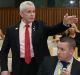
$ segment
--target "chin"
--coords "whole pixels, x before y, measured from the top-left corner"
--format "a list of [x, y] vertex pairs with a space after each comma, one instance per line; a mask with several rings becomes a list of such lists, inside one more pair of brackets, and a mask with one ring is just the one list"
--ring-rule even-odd
[[31, 19], [28, 21], [32, 22], [35, 20], [33, 19]]
[[63, 59], [60, 57], [57, 58], [62, 61]]

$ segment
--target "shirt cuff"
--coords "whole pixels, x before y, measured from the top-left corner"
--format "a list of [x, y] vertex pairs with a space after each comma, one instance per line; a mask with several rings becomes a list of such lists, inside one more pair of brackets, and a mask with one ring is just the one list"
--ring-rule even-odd
[[66, 24], [68, 25], [62, 24], [67, 27], [71, 27], [71, 24]]

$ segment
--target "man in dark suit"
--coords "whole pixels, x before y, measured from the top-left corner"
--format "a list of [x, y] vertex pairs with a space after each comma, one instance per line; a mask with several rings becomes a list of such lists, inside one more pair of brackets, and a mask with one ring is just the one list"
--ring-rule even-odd
[[58, 44], [57, 49], [58, 47], [58, 54], [57, 52], [58, 56], [54, 56], [50, 57], [51, 56], [45, 57], [45, 58], [41, 65], [40, 66], [39, 70], [38, 75], [80, 75], [80, 62], [76, 60], [73, 56], [73, 55], [75, 48], [76, 44], [75, 40], [69, 37], [65, 37], [61, 38], [59, 43]]
[[[34, 21], [35, 17], [35, 7], [33, 3], [34, 2], [29, 1], [25, 1], [20, 4], [20, 15], [22, 19], [21, 18], [21, 22], [12, 27], [8, 28], [6, 33], [5, 37], [1, 51], [1, 75], [9, 75], [8, 71], [7, 60], [9, 50], [11, 47], [12, 55], [12, 75], [36, 75], [38, 68], [39, 65], [42, 61], [44, 57], [50, 55], [47, 45], [47, 39], [49, 35], [55, 35], [55, 34], [65, 31], [68, 27], [69, 29], [69, 24], [74, 23], [72, 22], [77, 22], [77, 18], [74, 16], [68, 16], [68, 14], [65, 15], [62, 23], [59, 24], [54, 27], [48, 27], [42, 22]], [[25, 62], [25, 54], [28, 52], [25, 52], [25, 49], [29, 48], [30, 46], [30, 53], [32, 54], [28, 56], [30, 57], [31, 55], [31, 59], [29, 59], [28, 64]], [[25, 37], [25, 33], [26, 27], [28, 27], [29, 35], [30, 39], [27, 37]], [[25, 40], [27, 38], [31, 41], [28, 43], [28, 47], [25, 48], [25, 43], [26, 45]]]

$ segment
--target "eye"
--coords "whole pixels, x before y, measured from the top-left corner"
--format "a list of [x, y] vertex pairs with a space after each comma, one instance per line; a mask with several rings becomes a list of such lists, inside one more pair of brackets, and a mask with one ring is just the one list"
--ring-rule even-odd
[[35, 10], [28, 10], [27, 13], [35, 13]]
[[27, 13], [31, 13], [33, 11], [29, 10], [28, 9]]
[[65, 49], [58, 47], [57, 46], [58, 50], [65, 51]]
[[65, 51], [63, 50], [65, 49], [61, 48], [62, 51]]
[[35, 13], [35, 10], [33, 10], [33, 13]]

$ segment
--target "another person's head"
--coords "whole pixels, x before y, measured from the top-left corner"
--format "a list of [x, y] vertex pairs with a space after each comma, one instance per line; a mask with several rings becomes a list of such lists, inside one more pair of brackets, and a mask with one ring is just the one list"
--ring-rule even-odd
[[74, 27], [70, 27], [68, 30], [69, 35], [70, 34], [72, 34], [76, 33], [76, 29]]
[[68, 29], [68, 33], [72, 35], [73, 33], [73, 35], [77, 32], [79, 32], [79, 30], [76, 24], [74, 22], [71, 27]]
[[2, 29], [0, 29], [0, 39], [4, 39], [4, 35], [2, 31]]
[[58, 42], [58, 50], [57, 55], [58, 53], [58, 59], [62, 61], [69, 61], [73, 56], [73, 55], [75, 48], [76, 44], [75, 40], [69, 37], [64, 37], [60, 39], [60, 42]]
[[35, 17], [35, 6], [33, 2], [31, 1], [25, 1], [21, 3], [19, 8], [20, 12], [20, 15], [22, 19], [25, 23], [30, 23], [34, 21]]

